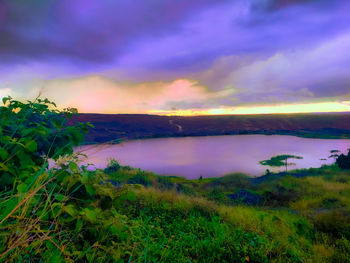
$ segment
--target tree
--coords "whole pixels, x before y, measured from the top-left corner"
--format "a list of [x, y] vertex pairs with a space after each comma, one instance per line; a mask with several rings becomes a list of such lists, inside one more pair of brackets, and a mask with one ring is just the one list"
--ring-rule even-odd
[[338, 150], [331, 150], [330, 153], [331, 155], [327, 158], [333, 158], [334, 160], [335, 162], [336, 160], [339, 156], [340, 151]]
[[341, 154], [341, 156], [340, 154], [336, 160], [336, 164], [337, 164], [339, 168], [344, 169], [350, 169], [350, 149], [347, 155]]
[[303, 159], [303, 157], [292, 155], [276, 155], [278, 156], [271, 157], [271, 159], [258, 162], [261, 164], [273, 167], [278, 167], [285, 166], [286, 170], [287, 173], [288, 169], [288, 166], [291, 165], [295, 165], [295, 163], [288, 163], [288, 159]]

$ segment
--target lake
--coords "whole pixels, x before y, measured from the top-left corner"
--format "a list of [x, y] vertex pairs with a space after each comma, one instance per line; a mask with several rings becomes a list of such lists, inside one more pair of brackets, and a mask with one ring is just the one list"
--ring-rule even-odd
[[303, 159], [288, 160], [296, 164], [289, 169], [317, 167], [334, 162], [334, 160], [328, 158], [330, 150], [339, 150], [345, 153], [350, 146], [350, 139], [317, 139], [301, 138], [292, 136], [276, 135], [226, 135], [222, 136], [193, 137], [148, 139], [127, 141], [120, 144], [110, 145], [88, 145], [77, 148], [76, 151], [80, 151], [88, 156], [88, 162], [92, 163], [98, 168], [105, 168], [108, 159], [115, 158], [120, 164], [155, 172], [162, 175], [172, 175], [183, 176], [190, 179], [196, 179], [200, 177], [216, 177], [235, 172], [242, 172], [254, 176], [259, 176], [265, 173], [266, 169], [273, 171], [285, 170], [284, 167], [276, 168], [260, 165], [259, 162], [280, 154], [302, 155]]

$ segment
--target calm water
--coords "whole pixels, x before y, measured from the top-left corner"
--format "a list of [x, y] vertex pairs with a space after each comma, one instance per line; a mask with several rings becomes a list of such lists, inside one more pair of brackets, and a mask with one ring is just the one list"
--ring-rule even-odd
[[[350, 146], [350, 140], [313, 139], [301, 138], [290, 136], [274, 135], [270, 136], [262, 135], [235, 135], [233, 136], [220, 136], [173, 138], [137, 140], [125, 142], [117, 145], [97, 145], [83, 146], [77, 149], [88, 155], [88, 161], [99, 168], [104, 168], [109, 158], [116, 158], [120, 164], [151, 171], [159, 174], [168, 175], [177, 175], [192, 179], [197, 178], [201, 175], [204, 177], [217, 177], [228, 173], [237, 172], [243, 172], [255, 176], [261, 176], [268, 167], [271, 171], [283, 170], [285, 168], [272, 168], [265, 166], [260, 165], [259, 161], [264, 160], [279, 154], [289, 154], [303, 156], [303, 160], [289, 160], [297, 165], [290, 168], [300, 168], [319, 167], [323, 164], [330, 164], [333, 160], [328, 159], [329, 151], [335, 149], [345, 152]], [[324, 158], [328, 160], [319, 160]]]

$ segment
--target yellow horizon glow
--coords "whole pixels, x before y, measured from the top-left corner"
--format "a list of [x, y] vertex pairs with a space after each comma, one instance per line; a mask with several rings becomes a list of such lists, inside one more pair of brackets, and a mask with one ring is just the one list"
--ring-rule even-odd
[[150, 114], [170, 116], [187, 116], [210, 115], [239, 115], [262, 114], [278, 114], [301, 113], [321, 113], [344, 112], [350, 112], [350, 101], [343, 101], [341, 102], [325, 102], [311, 103], [291, 104], [277, 105], [255, 106], [242, 106], [221, 108], [201, 109], [172, 110], [165, 111], [157, 110], [151, 110], [146, 113]]

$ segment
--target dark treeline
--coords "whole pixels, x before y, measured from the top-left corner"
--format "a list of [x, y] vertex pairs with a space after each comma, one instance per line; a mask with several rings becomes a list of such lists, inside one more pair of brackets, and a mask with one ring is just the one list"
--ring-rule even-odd
[[350, 113], [329, 113], [327, 114], [286, 114], [264, 115], [233, 115], [199, 116], [186, 117], [176, 116], [163, 116], [139, 114], [80, 114], [74, 117], [72, 122], [90, 122], [94, 124], [95, 128], [90, 130], [86, 138], [86, 142], [95, 143], [101, 142], [116, 141], [126, 139], [168, 137], [197, 136], [226, 135], [247, 134], [269, 134], [294, 135], [302, 137], [319, 138], [350, 138]]

